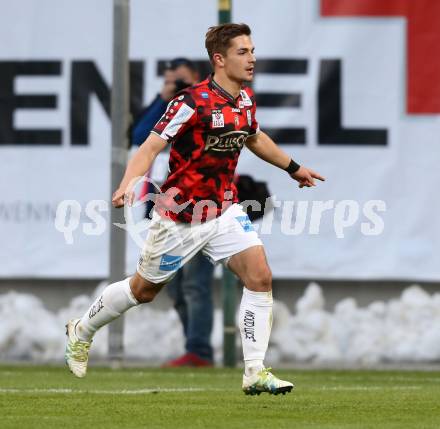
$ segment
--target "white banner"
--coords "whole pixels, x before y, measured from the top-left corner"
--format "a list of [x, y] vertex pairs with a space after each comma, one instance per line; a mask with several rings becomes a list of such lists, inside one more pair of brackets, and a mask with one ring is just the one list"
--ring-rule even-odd
[[[423, 40], [440, 38], [438, 30], [427, 25], [414, 28], [406, 24], [415, 16], [423, 20], [427, 13], [415, 10], [411, 15], [378, 6], [376, 1], [363, 1], [364, 7], [346, 11], [347, 3], [334, 0], [278, 0], [275, 5], [263, 0], [234, 1], [233, 20], [251, 25], [258, 67], [254, 85], [258, 106], [257, 116], [263, 131], [267, 131], [295, 160], [322, 173], [328, 180], [312, 189], [300, 189], [285, 173], [263, 162], [244, 149], [237, 171], [267, 183], [278, 207], [258, 224], [275, 278], [350, 279], [404, 279], [437, 281], [440, 277], [435, 244], [440, 241], [438, 182], [440, 184], [439, 115], [440, 62], [431, 55], [422, 62]], [[0, 277], [106, 277], [108, 273], [109, 232], [108, 217], [110, 158], [109, 86], [111, 81], [112, 7], [109, 1], [17, 0], [4, 7], [0, 19], [0, 127], [0, 235]], [[131, 0], [131, 47], [133, 102], [138, 107], [151, 101], [162, 86], [158, 66], [162, 60], [183, 56], [205, 61], [204, 34], [217, 20], [217, 1], [173, 0], [150, 2]], [[66, 223], [55, 226], [55, 213], [62, 200], [71, 200]], [[138, 249], [131, 238], [127, 272], [135, 269]], [[60, 233], [68, 224], [70, 233]], [[439, 12], [433, 1], [433, 13]]]

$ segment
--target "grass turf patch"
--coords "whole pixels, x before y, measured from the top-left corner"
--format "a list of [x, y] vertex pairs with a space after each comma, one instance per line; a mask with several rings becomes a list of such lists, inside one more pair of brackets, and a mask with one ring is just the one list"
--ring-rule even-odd
[[293, 382], [297, 387], [291, 394], [275, 396], [264, 394], [253, 397], [241, 393], [241, 374], [240, 370], [214, 369], [132, 369], [114, 370], [92, 367], [85, 379], [77, 379], [62, 367], [0, 366], [0, 425], [1, 429], [18, 428], [160, 428], [241, 428], [252, 429], [272, 427], [281, 428], [440, 428], [440, 372], [401, 371], [274, 371], [277, 376]]

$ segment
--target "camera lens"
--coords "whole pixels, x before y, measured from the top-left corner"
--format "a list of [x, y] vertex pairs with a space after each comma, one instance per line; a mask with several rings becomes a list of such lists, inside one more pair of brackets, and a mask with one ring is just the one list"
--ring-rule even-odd
[[190, 84], [185, 82], [185, 81], [181, 79], [177, 79], [175, 82], [176, 89], [176, 93], [190, 86]]

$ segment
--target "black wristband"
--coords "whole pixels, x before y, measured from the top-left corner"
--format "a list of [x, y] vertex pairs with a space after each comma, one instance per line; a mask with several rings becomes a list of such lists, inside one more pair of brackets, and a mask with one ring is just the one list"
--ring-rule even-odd
[[300, 166], [300, 165], [296, 163], [296, 162], [291, 159], [289, 164], [287, 168], [285, 168], [285, 172], [286, 170], [290, 175], [295, 173], [299, 170]]

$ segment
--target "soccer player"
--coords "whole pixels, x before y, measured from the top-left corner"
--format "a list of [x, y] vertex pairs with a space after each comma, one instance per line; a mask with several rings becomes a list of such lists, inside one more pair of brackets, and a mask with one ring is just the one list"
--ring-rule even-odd
[[239, 277], [244, 285], [239, 314], [239, 322], [245, 366], [242, 387], [245, 394], [259, 394], [264, 391], [273, 394], [290, 392], [294, 384], [279, 379], [264, 367], [264, 358], [268, 345], [272, 321], [272, 303], [271, 274], [262, 243], [247, 216], [238, 204], [233, 177], [240, 152], [244, 145], [261, 159], [283, 170], [302, 187], [315, 187], [315, 179], [324, 180], [321, 175], [295, 162], [272, 141], [259, 127], [255, 116], [256, 108], [253, 92], [242, 83], [253, 81], [255, 58], [250, 28], [245, 24], [225, 24], [209, 28], [205, 43], [214, 71], [206, 80], [178, 94], [169, 104], [167, 110], [136, 154], [129, 162], [120, 186], [113, 194], [112, 203], [116, 207], [132, 204], [134, 196], [132, 185], [135, 179], [144, 175], [159, 152], [171, 144], [168, 178], [164, 184], [135, 273], [132, 277], [109, 285], [81, 318], [68, 321], [67, 329], [66, 361], [71, 371], [78, 377], [84, 377], [87, 369], [88, 353], [94, 333], [133, 306], [152, 301], [177, 270], [200, 250], [214, 262], [221, 262]]

